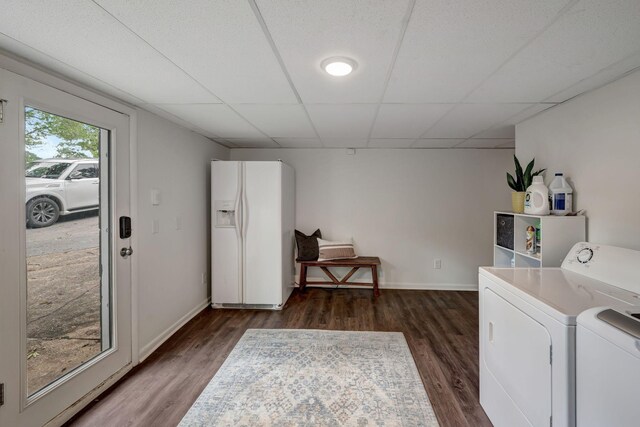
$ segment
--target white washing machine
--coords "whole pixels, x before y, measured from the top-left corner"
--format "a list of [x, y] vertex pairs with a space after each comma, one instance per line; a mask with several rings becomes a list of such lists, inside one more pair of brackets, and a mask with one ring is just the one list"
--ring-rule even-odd
[[495, 427], [540, 426], [576, 426], [575, 364], [576, 318], [581, 312], [594, 307], [604, 306], [629, 310], [640, 305], [640, 252], [589, 243], [578, 243], [569, 252], [560, 268], [501, 268], [481, 267], [479, 271], [480, 345], [480, 402]]
[[577, 319], [576, 380], [576, 402], [577, 422], [579, 427], [598, 427], [602, 426], [633, 427], [640, 425], [640, 405], [637, 397], [640, 392], [640, 310], [617, 310], [610, 308], [594, 308], [580, 314]]

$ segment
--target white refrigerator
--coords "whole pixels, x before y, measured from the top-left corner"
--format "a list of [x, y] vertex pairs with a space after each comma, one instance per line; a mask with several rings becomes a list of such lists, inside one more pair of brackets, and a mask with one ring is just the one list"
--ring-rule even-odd
[[291, 167], [279, 161], [213, 161], [211, 166], [212, 212], [212, 248], [211, 301], [214, 308], [228, 307], [282, 309], [293, 289], [295, 277], [294, 251], [295, 199], [294, 171]]

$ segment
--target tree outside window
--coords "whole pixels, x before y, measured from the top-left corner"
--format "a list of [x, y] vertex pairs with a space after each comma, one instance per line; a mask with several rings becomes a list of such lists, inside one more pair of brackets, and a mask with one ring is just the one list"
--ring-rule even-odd
[[27, 107], [25, 111], [25, 143], [26, 147], [25, 156], [26, 165], [41, 158], [36, 152], [39, 147], [56, 144], [55, 157], [64, 159], [75, 158], [99, 158], [99, 128], [33, 108]]

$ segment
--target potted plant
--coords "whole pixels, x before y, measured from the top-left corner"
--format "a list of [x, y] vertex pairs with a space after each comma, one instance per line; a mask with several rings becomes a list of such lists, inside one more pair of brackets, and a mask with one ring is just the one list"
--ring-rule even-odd
[[547, 169], [541, 169], [537, 171], [533, 172], [533, 169], [535, 160], [533, 158], [524, 171], [523, 170], [519, 161], [514, 154], [515, 171], [516, 179], [509, 173], [507, 173], [507, 179], [509, 187], [515, 191], [512, 194], [512, 208], [514, 213], [523, 213], [524, 209], [525, 193], [527, 188], [531, 185], [533, 177], [539, 175]]

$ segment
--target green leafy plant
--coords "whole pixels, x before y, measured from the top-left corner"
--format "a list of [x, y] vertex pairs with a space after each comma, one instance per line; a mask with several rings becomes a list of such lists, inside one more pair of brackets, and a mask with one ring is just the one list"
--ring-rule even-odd
[[517, 192], [524, 192], [531, 184], [534, 176], [540, 175], [547, 169], [541, 169], [537, 171], [533, 172], [533, 170], [535, 159], [532, 159], [523, 172], [523, 170], [519, 161], [514, 154], [515, 171], [516, 179], [509, 173], [507, 173], [507, 181], [510, 188]]
[[25, 155], [26, 165], [40, 158], [32, 149], [45, 145], [53, 139], [57, 141], [55, 158], [97, 158], [99, 154], [99, 128], [60, 116], [33, 108], [27, 107], [25, 111], [25, 140], [26, 150]]

